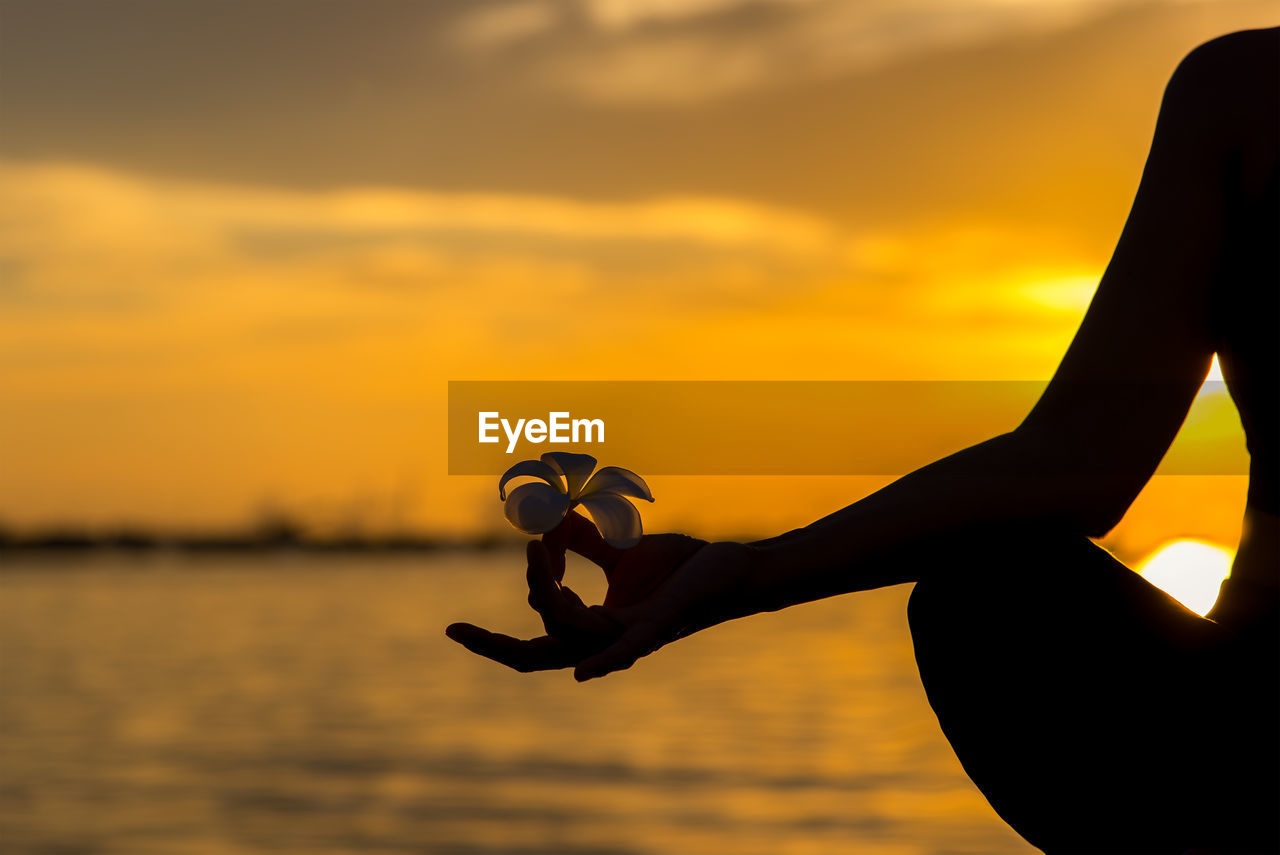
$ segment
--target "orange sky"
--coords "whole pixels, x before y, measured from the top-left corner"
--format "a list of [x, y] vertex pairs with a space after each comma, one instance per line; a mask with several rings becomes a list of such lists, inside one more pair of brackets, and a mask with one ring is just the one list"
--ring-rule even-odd
[[[1128, 212], [1166, 78], [1187, 49], [1225, 31], [1274, 23], [1270, 3], [1091, 0], [934, 0], [907, 4], [858, 0], [617, 0], [328, 4], [1, 2], [0, 41], [0, 523], [224, 527], [249, 521], [266, 505], [290, 509], [319, 530], [348, 526], [474, 533], [504, 525], [491, 479], [446, 476], [445, 391], [450, 379], [1047, 379], [1070, 338]], [[647, 527], [692, 526], [698, 534], [768, 532], [817, 518], [878, 484], [870, 479], [721, 479], [659, 478]], [[1142, 548], [1179, 533], [1234, 540], [1244, 479], [1162, 478], [1143, 496], [1118, 536]]]

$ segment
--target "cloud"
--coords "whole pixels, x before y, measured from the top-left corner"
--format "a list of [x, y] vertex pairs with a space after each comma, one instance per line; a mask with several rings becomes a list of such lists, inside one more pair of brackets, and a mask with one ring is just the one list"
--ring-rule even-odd
[[[541, 4], [387, 0], [374, 8], [282, 0], [250, 16], [233, 3], [126, 0], [111, 4], [69, 0], [57, 4], [15, 3], [5, 9], [6, 50], [0, 53], [0, 99], [6, 107], [0, 154], [13, 158], [104, 164], [124, 172], [314, 190], [356, 186], [626, 202], [650, 198], [748, 199], [778, 209], [802, 209], [849, 226], [897, 229], [918, 216], [983, 216], [1000, 206], [1018, 221], [1036, 220], [1074, 229], [1085, 218], [1099, 225], [1098, 253], [1108, 252], [1147, 147], [1160, 90], [1179, 57], [1204, 37], [1275, 17], [1262, 0], [1145, 4], [1034, 40], [1009, 23], [1009, 38], [995, 38], [1000, 22], [1050, 14], [1024, 2], [971, 15], [976, 0], [948, 4], [863, 2], [741, 3], [684, 14], [682, 4], [628, 6], [627, 26], [598, 23], [581, 3], [557, 1], [554, 26]], [[969, 49], [929, 51], [926, 46], [964, 37], [980, 40]], [[1045, 0], [1045, 8], [1072, 9], [1060, 0]]]
[[[1057, 235], [993, 225], [953, 224], [900, 233], [855, 232], [795, 211], [722, 198], [674, 198], [603, 204], [561, 197], [442, 193], [371, 188], [306, 191], [155, 179], [80, 164], [0, 164], [0, 263], [8, 273], [0, 297], [1, 356], [11, 380], [33, 394], [96, 386], [181, 389], [192, 371], [235, 376], [252, 364], [259, 376], [305, 355], [314, 365], [380, 363], [389, 353], [408, 350], [433, 361], [432, 376], [511, 371], [503, 352], [521, 352], [520, 374], [574, 377], [582, 365], [565, 359], [576, 337], [546, 332], [573, 327], [592, 340], [596, 375], [629, 376], [697, 371], [794, 376], [800, 365], [848, 365], [896, 350], [916, 352], [915, 371], [963, 371], [1040, 333], [1070, 331], [1092, 270]], [[971, 335], [966, 360], [940, 358], [930, 336]], [[399, 375], [381, 381], [389, 389], [418, 381]], [[223, 366], [208, 361], [211, 353], [235, 354]], [[830, 337], [820, 342], [812, 331], [833, 325]], [[708, 341], [733, 342], [733, 347], [704, 349]]]
[[560, 18], [560, 9], [553, 3], [546, 0], [522, 0], [524, 1], [483, 7], [461, 17], [453, 31], [454, 36], [464, 48], [484, 50], [507, 47], [545, 34], [556, 26]]
[[629, 30], [644, 24], [678, 22], [716, 15], [742, 7], [769, 3], [791, 5], [808, 2], [813, 0], [580, 0], [580, 4], [588, 20], [599, 28], [612, 31]]
[[263, 350], [361, 341], [376, 349], [396, 340], [436, 352], [442, 364], [498, 365], [488, 355], [498, 341], [529, 338], [536, 347], [560, 341], [539, 336], [570, 312], [579, 323], [607, 325], [626, 336], [659, 323], [667, 312], [713, 312], [731, 305], [776, 300], [780, 281], [803, 290], [857, 264], [851, 236], [812, 216], [731, 199], [667, 198], [628, 203], [597, 203], [561, 197], [427, 192], [376, 187], [305, 191], [152, 178], [79, 164], [0, 163], [0, 268], [6, 272], [0, 300], [1, 351], [13, 378], [36, 390], [55, 368], [70, 383], [77, 365], [94, 384], [103, 380], [97, 366], [115, 365], [114, 383], [178, 383], [179, 367], [211, 350], [234, 350], [241, 361]]
[[446, 193], [392, 188], [358, 187], [319, 191], [302, 191], [146, 177], [79, 164], [0, 162], [0, 201], [6, 202], [0, 225], [13, 246], [48, 250], [52, 226], [84, 248], [130, 241], [145, 251], [206, 246], [213, 232], [226, 237], [237, 233], [320, 234], [339, 242], [348, 237], [396, 237], [478, 233], [589, 242], [615, 240], [672, 242], [724, 247], [749, 246], [785, 253], [810, 252], [838, 238], [835, 227], [817, 217], [785, 209], [725, 198], [669, 197], [626, 203], [591, 202], [551, 196], [483, 193]]
[[[538, 18], [541, 52], [527, 53], [520, 60], [542, 84], [594, 102], [610, 104], [687, 104], [860, 72], [942, 50], [960, 48], [1067, 29], [1127, 7], [1149, 6], [1177, 0], [831, 0], [581, 0], [578, 27], [555, 29], [546, 18]], [[482, 9], [464, 18], [465, 30], [513, 27], [532, 36], [533, 10], [515, 5]]]
[[701, 277], [707, 288], [722, 278], [738, 284], [757, 279], [769, 294], [784, 276], [793, 290], [807, 282], [911, 283], [903, 294], [960, 276], [984, 277], [1044, 259], [1070, 257], [1070, 245], [1051, 233], [971, 222], [898, 233], [856, 232], [808, 213], [731, 198], [666, 197], [622, 203], [537, 195], [450, 193], [372, 187], [306, 191], [153, 178], [80, 164], [0, 162], [0, 260], [20, 273], [0, 298], [14, 307], [22, 296], [87, 296], [105, 292], [149, 294], [161, 299], [201, 283], [277, 277], [277, 289], [291, 282], [344, 282], [355, 290], [391, 280], [410, 290], [457, 289], [457, 277], [470, 282], [486, 265], [519, 263], [587, 274], [599, 288], [624, 296], [627, 283], [645, 282], [650, 291], [669, 278]]
[[671, 322], [779, 298], [787, 287], [804, 289], [844, 262], [844, 235], [815, 218], [727, 199], [669, 199], [605, 205], [561, 197], [438, 193], [376, 188], [311, 191], [158, 179], [81, 164], [0, 164], [0, 375], [0, 515], [10, 521], [130, 519], [189, 524], [234, 520], [269, 494], [300, 501], [333, 501], [409, 477], [426, 479], [433, 500], [430, 527], [471, 524], [472, 504], [447, 499], [466, 493], [431, 466], [443, 444], [444, 381], [468, 377], [573, 376], [670, 372], [681, 351], [663, 347]]
[[[432, 361], [431, 376], [507, 374], [513, 367], [502, 354], [520, 351], [519, 374], [575, 377], [585, 366], [568, 356], [578, 338], [553, 330], [582, 329], [596, 358], [587, 370], [604, 377], [683, 375], [794, 376], [818, 370], [842, 376], [853, 363], [898, 373], [887, 353], [915, 353], [909, 371], [961, 373], [1006, 360], [1016, 375], [1034, 338], [1035, 371], [1044, 370], [1042, 342], [1070, 332], [1096, 271], [1055, 233], [976, 223], [937, 224], [907, 232], [855, 232], [795, 211], [722, 198], [674, 198], [603, 204], [562, 197], [442, 193], [374, 188], [307, 191], [156, 179], [83, 165], [0, 163], [0, 265], [7, 273], [0, 294], [0, 356], [10, 382], [34, 395], [79, 394], [94, 387], [181, 389], [193, 374], [269, 377], [271, 368], [304, 358], [362, 386], [346, 365], [380, 363], [405, 350]], [[940, 354], [938, 336], [963, 339], [964, 360]], [[404, 390], [419, 380], [383, 372], [382, 386]], [[232, 354], [224, 364], [209, 360], [216, 353]]]

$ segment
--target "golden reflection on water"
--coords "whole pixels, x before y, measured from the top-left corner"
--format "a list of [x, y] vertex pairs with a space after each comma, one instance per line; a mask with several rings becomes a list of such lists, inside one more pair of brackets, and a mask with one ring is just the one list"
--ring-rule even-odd
[[[721, 853], [1017, 853], [1034, 851], [1002, 824], [963, 774], [932, 718], [915, 672], [905, 615], [906, 587], [841, 598], [720, 627], [643, 660], [633, 671], [579, 686], [568, 674], [519, 675], [467, 654], [443, 637], [443, 626], [458, 618], [532, 635], [539, 625], [524, 603], [523, 566], [517, 554], [437, 558], [276, 557], [175, 559], [119, 558], [71, 567], [44, 562], [0, 572], [0, 836], [19, 852], [194, 853], [470, 853], [634, 855]], [[572, 582], [586, 596], [600, 589], [575, 566]]]

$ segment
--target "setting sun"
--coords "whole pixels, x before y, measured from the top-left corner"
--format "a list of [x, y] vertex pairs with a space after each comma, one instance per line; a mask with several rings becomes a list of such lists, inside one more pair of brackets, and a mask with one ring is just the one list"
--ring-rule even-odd
[[1204, 615], [1212, 608], [1218, 596], [1220, 583], [1229, 576], [1234, 552], [1220, 546], [1193, 539], [1180, 539], [1165, 544], [1153, 553], [1140, 564], [1138, 571], [1144, 578], [1166, 591], [1195, 612]]

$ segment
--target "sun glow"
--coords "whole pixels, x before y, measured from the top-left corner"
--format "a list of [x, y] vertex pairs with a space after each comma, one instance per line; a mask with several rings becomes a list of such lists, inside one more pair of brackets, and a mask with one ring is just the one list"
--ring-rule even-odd
[[1055, 311], [1081, 314], [1087, 309], [1098, 286], [1098, 275], [1094, 273], [1080, 275], [1068, 275], [1031, 282], [1017, 289], [1017, 293], [1026, 300], [1043, 308]]
[[1229, 576], [1234, 553], [1226, 548], [1194, 539], [1180, 539], [1165, 544], [1145, 559], [1138, 567], [1138, 572], [1149, 581], [1169, 593], [1193, 611], [1203, 615], [1211, 609], [1217, 599], [1221, 582]]
[[1215, 354], [1212, 360], [1210, 369], [1205, 379], [1205, 382], [1223, 382], [1224, 379], [1217, 354]]

